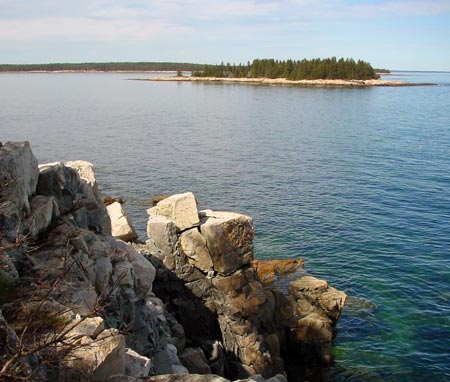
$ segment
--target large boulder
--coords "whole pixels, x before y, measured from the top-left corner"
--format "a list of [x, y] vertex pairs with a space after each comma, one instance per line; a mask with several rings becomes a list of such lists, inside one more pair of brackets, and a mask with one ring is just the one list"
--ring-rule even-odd
[[[79, 174], [80, 166], [74, 168], [67, 166], [61, 162], [52, 163], [39, 165], [39, 177], [36, 190], [38, 194], [50, 197], [54, 197], [58, 206], [61, 215], [71, 214], [80, 228], [88, 228], [98, 232], [110, 234], [110, 221], [103, 203], [97, 191], [90, 186], [91, 176], [86, 180], [81, 178]], [[86, 174], [87, 170], [81, 173]]]
[[197, 208], [197, 204], [194, 195], [190, 192], [173, 195], [158, 202], [156, 206], [149, 209], [147, 213], [151, 216], [157, 215], [160, 216], [164, 216], [174, 222], [178, 231], [183, 231], [198, 225], [200, 221]]
[[121, 204], [117, 202], [114, 202], [106, 207], [108, 215], [111, 221], [111, 235], [115, 237], [124, 241], [131, 241], [137, 239], [137, 234], [135, 229], [128, 215]]
[[290, 335], [290, 341], [307, 360], [319, 361], [328, 364], [331, 360], [331, 346], [334, 333], [333, 329], [340, 315], [346, 300], [346, 293], [329, 286], [327, 282], [310, 276], [305, 276], [291, 283], [289, 291], [292, 313]]
[[240, 214], [228, 212], [212, 212], [201, 219], [200, 232], [206, 240], [207, 245], [213, 263], [213, 267], [215, 271], [222, 275], [229, 275], [241, 267], [250, 263], [253, 259], [253, 243], [254, 233], [253, 222], [250, 217]]
[[7, 142], [0, 147], [0, 201], [4, 202], [9, 201], [13, 202], [19, 211], [30, 212], [29, 197], [35, 193], [39, 174], [37, 161], [31, 150], [29, 142]]

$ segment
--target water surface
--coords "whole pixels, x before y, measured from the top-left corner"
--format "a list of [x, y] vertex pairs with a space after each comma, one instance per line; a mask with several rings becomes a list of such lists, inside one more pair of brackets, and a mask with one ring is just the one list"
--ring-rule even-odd
[[335, 359], [330, 381], [450, 381], [450, 79], [450, 73], [402, 73], [388, 78], [421, 82], [437, 82], [442, 86], [356, 89], [325, 89], [126, 81], [137, 74], [0, 74], [0, 140], [29, 140], [40, 162], [84, 159], [95, 163], [98, 180], [105, 194], [126, 197], [126, 206], [143, 238], [149, 198], [155, 195], [194, 191], [202, 207], [242, 212], [254, 218], [256, 231], [255, 252], [257, 258], [304, 257], [306, 271], [345, 291], [351, 297], [339, 322], [334, 351]]

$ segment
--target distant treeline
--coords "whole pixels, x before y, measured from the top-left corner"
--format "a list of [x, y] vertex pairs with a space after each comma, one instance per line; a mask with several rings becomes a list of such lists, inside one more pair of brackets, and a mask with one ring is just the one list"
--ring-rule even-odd
[[107, 63], [59, 63], [37, 64], [0, 64], [0, 71], [22, 72], [29, 71], [180, 71], [192, 71], [201, 69], [204, 65], [199, 64], [187, 63], [157, 62], [111, 62]]
[[356, 61], [351, 58], [339, 58], [333, 57], [325, 59], [316, 58], [318, 59], [288, 60], [284, 61], [272, 59], [256, 59], [251, 63], [235, 65], [230, 63], [217, 65], [205, 65], [202, 70], [193, 71], [193, 76], [208, 77], [257, 78], [285, 78], [289, 80], [338, 79], [343, 79], [348, 80], [353, 79], [362, 80], [379, 78], [375, 71], [369, 63], [361, 60]]
[[374, 69], [376, 73], [385, 74], [389, 74], [391, 73], [390, 70], [386, 69], [374, 68], [376, 69]]

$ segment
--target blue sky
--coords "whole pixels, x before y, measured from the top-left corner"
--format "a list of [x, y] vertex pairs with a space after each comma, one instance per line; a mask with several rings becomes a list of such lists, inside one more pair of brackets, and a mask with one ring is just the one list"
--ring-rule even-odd
[[409, 0], [243, 0], [70, 0], [0, 0], [0, 63], [92, 62], [97, 61], [163, 61], [213, 63], [226, 61], [239, 63], [258, 58], [294, 59], [337, 56], [361, 58], [378, 67], [408, 70], [450, 70], [450, 0], [423, 1]]

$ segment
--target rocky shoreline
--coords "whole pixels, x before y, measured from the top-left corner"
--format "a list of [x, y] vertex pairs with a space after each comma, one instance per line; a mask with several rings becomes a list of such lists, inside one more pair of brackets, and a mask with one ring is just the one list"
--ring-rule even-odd
[[7, 142], [0, 146], [0, 379], [40, 381], [98, 381], [121, 382], [151, 381], [226, 382], [230, 380], [272, 382], [316, 380], [318, 370], [326, 370], [331, 361], [331, 348], [335, 325], [345, 303], [346, 294], [311, 276], [304, 276], [292, 282], [286, 295], [273, 284], [277, 276], [304, 266], [301, 259], [257, 261], [253, 258], [254, 223], [250, 217], [237, 213], [197, 209], [195, 196], [188, 192], [159, 199], [156, 205], [148, 210], [147, 239], [144, 243], [128, 243], [123, 240], [136, 240], [135, 230], [120, 201], [110, 200], [105, 205], [99, 193], [92, 164], [82, 161], [38, 165], [28, 142]]
[[172, 77], [142, 78], [131, 79], [133, 80], [146, 81], [158, 81], [162, 82], [169, 81], [181, 82], [204, 83], [227, 84], [263, 85], [270, 86], [284, 86], [307, 87], [352, 87], [360, 88], [377, 86], [392, 87], [417, 86], [431, 86], [437, 84], [429, 83], [410, 83], [406, 82], [377, 79], [365, 80], [352, 80], [330, 79], [304, 80], [293, 81], [282, 78], [271, 79], [269, 78], [231, 78], [209, 77], [194, 77], [174, 76]]

